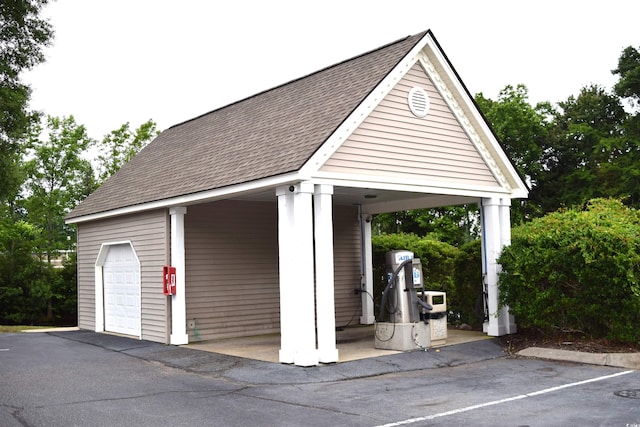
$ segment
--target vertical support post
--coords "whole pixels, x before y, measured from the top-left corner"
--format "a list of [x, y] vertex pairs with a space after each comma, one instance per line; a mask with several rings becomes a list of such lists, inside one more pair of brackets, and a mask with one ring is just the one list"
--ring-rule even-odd
[[185, 280], [186, 276], [185, 271], [186, 264], [185, 259], [185, 241], [184, 218], [186, 211], [186, 207], [174, 207], [169, 210], [171, 221], [170, 219], [171, 235], [171, 265], [176, 268], [176, 294], [171, 297], [171, 304], [172, 322], [170, 341], [171, 345], [180, 345], [188, 343], [188, 335], [186, 332], [186, 286]]
[[288, 187], [281, 187], [276, 190], [276, 194], [278, 202], [278, 234], [279, 256], [279, 279], [280, 301], [280, 323], [281, 345], [279, 352], [279, 359], [280, 363], [292, 364], [294, 362], [295, 346], [295, 331], [294, 329], [295, 317], [294, 307], [291, 300], [291, 296], [295, 291], [295, 277], [292, 277], [293, 272], [290, 266], [295, 262], [294, 254], [289, 248], [294, 244], [293, 239], [291, 222], [293, 217], [293, 192], [289, 192]]
[[509, 213], [510, 199], [486, 198], [482, 200], [482, 244], [483, 272], [487, 286], [488, 314], [489, 319], [483, 326], [484, 332], [491, 336], [500, 336], [511, 333], [515, 333], [516, 327], [514, 319], [510, 316], [507, 306], [498, 310], [499, 298], [498, 277], [501, 267], [497, 261], [503, 247], [510, 243], [510, 218]]
[[313, 218], [312, 205], [313, 184], [303, 182], [287, 187], [280, 187], [275, 191], [278, 196], [279, 230], [280, 303], [281, 313], [281, 339], [280, 362], [285, 363], [293, 363], [300, 366], [311, 366], [319, 363], [316, 345], [314, 283]]
[[499, 336], [505, 334], [500, 332], [498, 315], [498, 289], [497, 285], [498, 277], [498, 266], [496, 260], [500, 250], [500, 229], [499, 206], [499, 199], [495, 198], [486, 198], [482, 200], [482, 227], [483, 259], [483, 272], [487, 289], [488, 320], [482, 328], [489, 336]]
[[316, 293], [318, 348], [318, 358], [320, 363], [331, 363], [338, 362], [338, 351], [336, 347], [335, 317], [334, 280], [334, 259], [332, 206], [333, 185], [316, 185], [314, 195], [314, 217]]
[[[501, 198], [499, 207], [500, 225], [500, 252], [505, 246], [509, 246], [511, 242], [511, 231], [510, 212], [511, 200], [506, 198]], [[514, 316], [510, 314], [509, 307], [505, 306], [500, 309], [499, 317], [505, 329], [505, 334], [513, 334], [517, 332], [517, 328]], [[498, 264], [499, 272], [501, 271], [501, 266]]]
[[373, 295], [373, 261], [371, 237], [372, 237], [371, 220], [371, 216], [367, 214], [363, 213], [361, 218], [363, 231], [362, 236], [362, 242], [364, 253], [364, 265], [365, 269], [364, 282], [364, 291], [361, 295], [362, 313], [360, 319], [360, 323], [369, 325], [375, 322]]

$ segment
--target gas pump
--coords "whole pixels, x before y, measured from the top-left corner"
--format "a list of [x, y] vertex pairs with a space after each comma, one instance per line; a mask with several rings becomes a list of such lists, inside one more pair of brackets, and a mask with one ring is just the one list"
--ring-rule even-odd
[[[430, 345], [429, 312], [434, 308], [425, 301], [424, 282], [422, 276], [422, 268], [420, 260], [415, 258], [413, 252], [402, 250], [398, 250], [385, 253], [385, 263], [387, 267], [387, 284], [383, 293], [378, 319], [375, 328], [375, 348], [405, 351], [420, 348], [428, 348]], [[421, 297], [417, 297], [420, 290]]]

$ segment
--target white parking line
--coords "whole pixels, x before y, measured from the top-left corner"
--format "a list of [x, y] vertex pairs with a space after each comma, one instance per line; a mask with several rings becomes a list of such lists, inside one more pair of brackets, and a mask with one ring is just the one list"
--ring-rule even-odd
[[378, 427], [392, 427], [410, 424], [447, 416], [482, 408], [509, 402], [535, 396], [552, 392], [566, 388], [604, 380], [635, 372], [634, 370], [629, 370], [605, 376], [598, 377], [573, 383], [571, 383], [542, 390], [530, 393], [524, 394], [471, 406], [422, 417], [409, 419], [377, 426]]
[[0, 349], [0, 351], [8, 351], [11, 349]]

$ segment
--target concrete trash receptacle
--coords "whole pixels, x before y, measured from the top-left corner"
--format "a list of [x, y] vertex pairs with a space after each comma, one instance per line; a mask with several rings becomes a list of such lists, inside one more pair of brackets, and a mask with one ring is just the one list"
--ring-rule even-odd
[[433, 291], [425, 291], [426, 302], [434, 308], [429, 313], [430, 346], [436, 346], [446, 344], [447, 334], [447, 317], [446, 294], [445, 292]]

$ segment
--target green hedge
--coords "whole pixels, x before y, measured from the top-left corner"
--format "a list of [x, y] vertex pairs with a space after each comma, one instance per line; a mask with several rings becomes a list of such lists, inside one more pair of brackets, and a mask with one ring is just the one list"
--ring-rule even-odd
[[77, 292], [75, 255], [66, 263], [63, 268], [53, 268], [32, 254], [37, 252], [36, 230], [32, 225], [22, 221], [6, 221], [0, 228], [0, 324], [38, 324], [73, 325], [77, 324]]
[[482, 276], [481, 249], [481, 240], [474, 240], [461, 246], [454, 261], [453, 285], [447, 294], [449, 310], [455, 314], [456, 318], [450, 317], [450, 323], [464, 323], [470, 325], [476, 329], [481, 328], [484, 318], [484, 304], [482, 296], [483, 287]]
[[563, 331], [581, 332], [589, 336], [625, 342], [640, 342], [640, 218], [638, 211], [625, 207], [619, 200], [595, 199], [583, 210], [574, 209], [551, 214], [513, 229], [511, 245], [503, 250], [499, 260], [503, 267], [500, 276], [500, 302], [509, 306], [519, 325], [536, 327], [548, 333]]

